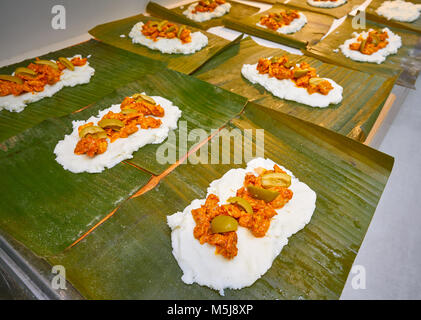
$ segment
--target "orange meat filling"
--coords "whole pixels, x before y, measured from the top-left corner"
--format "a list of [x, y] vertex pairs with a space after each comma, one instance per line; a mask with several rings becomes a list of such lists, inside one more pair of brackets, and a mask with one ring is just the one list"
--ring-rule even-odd
[[283, 10], [278, 13], [270, 13], [261, 17], [260, 18], [260, 24], [265, 26], [268, 28], [276, 31], [277, 29], [290, 24], [293, 20], [300, 17], [300, 16], [297, 10], [293, 10], [287, 9], [288, 10]]
[[202, 1], [199, 1], [192, 12], [192, 13], [203, 12], [213, 12], [218, 6], [226, 3], [226, 1], [224, 0], [206, 0]]
[[[0, 80], [0, 96], [6, 96], [12, 94], [15, 96], [25, 93], [30, 92], [42, 92], [47, 84], [53, 85], [59, 81], [63, 70], [66, 68], [64, 65], [57, 61], [58, 70], [48, 65], [46, 65], [31, 63], [26, 67], [38, 74], [35, 76], [20, 74], [15, 75], [24, 81], [20, 84], [10, 81]], [[82, 59], [77, 57], [69, 61], [75, 66], [81, 66], [85, 65], [87, 60], [86, 58]]]
[[[106, 139], [105, 137], [89, 134], [81, 138], [78, 142], [73, 153], [79, 155], [85, 154], [91, 157], [105, 152], [108, 146], [107, 137], [111, 143], [120, 138], [126, 138], [139, 130], [139, 126], [143, 129], [156, 128], [161, 127], [162, 121], [154, 117], [163, 117], [165, 113], [164, 109], [159, 105], [153, 104], [141, 99], [136, 99], [132, 97], [126, 97], [121, 104], [120, 107], [121, 112], [117, 113], [110, 111], [105, 115], [102, 118], [98, 123], [105, 119], [115, 119], [121, 121], [123, 124], [122, 128], [110, 127], [103, 128], [106, 134]], [[92, 121], [83, 125], [78, 128], [79, 133], [84, 129], [95, 125]]]
[[160, 39], [157, 38], [162, 38], [171, 39], [176, 38], [180, 39], [183, 44], [191, 42], [191, 31], [184, 26], [179, 26], [173, 23], [166, 21], [162, 21], [160, 22], [151, 20], [142, 26], [142, 34], [148, 38], [149, 38], [156, 42]]
[[258, 62], [257, 69], [260, 74], [267, 74], [271, 77], [274, 77], [280, 80], [287, 79], [293, 80], [297, 87], [301, 87], [306, 88], [309, 94], [316, 93], [327, 95], [333, 88], [330, 82], [317, 76], [316, 69], [311, 67], [307, 62], [303, 62], [298, 66], [289, 62], [286, 56], [278, 57], [270, 59], [261, 58]]
[[228, 259], [234, 258], [238, 254], [237, 241], [237, 235], [235, 231], [220, 233], [213, 233], [211, 227], [211, 221], [216, 217], [220, 215], [226, 215], [236, 219], [239, 225], [248, 229], [256, 237], [264, 237], [270, 226], [271, 220], [277, 213], [274, 209], [280, 209], [292, 198], [293, 192], [289, 189], [285, 187], [272, 187], [267, 189], [276, 191], [280, 194], [272, 201], [268, 202], [254, 198], [247, 190], [247, 186], [251, 185], [262, 188], [262, 175], [266, 173], [276, 172], [280, 172], [284, 173], [276, 164], [273, 170], [266, 170], [261, 168], [259, 176], [250, 173], [246, 175], [244, 182], [244, 186], [237, 191], [236, 196], [245, 199], [252, 207], [253, 213], [246, 212], [242, 207], [236, 204], [230, 204], [218, 205], [219, 199], [216, 195], [212, 194], [208, 196], [204, 205], [197, 209], [192, 210], [192, 215], [196, 225], [193, 232], [194, 237], [202, 244], [208, 243], [216, 247], [215, 253], [220, 254]]
[[384, 48], [388, 45], [388, 35], [386, 31], [382, 32], [374, 30], [371, 30], [365, 40], [361, 34], [357, 39], [357, 42], [349, 44], [349, 48], [352, 50], [359, 51], [364, 54], [370, 55]]

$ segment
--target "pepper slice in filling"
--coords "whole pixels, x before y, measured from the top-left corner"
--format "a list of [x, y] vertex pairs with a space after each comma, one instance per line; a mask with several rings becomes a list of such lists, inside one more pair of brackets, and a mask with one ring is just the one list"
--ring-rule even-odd
[[[271, 59], [267, 59], [263, 58], [259, 59], [258, 63], [256, 68], [260, 74], [267, 74], [271, 77], [274, 77], [280, 80], [288, 79], [294, 82], [297, 87], [306, 88], [309, 94], [318, 93], [326, 95], [333, 89], [333, 87], [330, 82], [317, 76], [316, 69], [311, 67], [307, 62], [303, 62], [299, 65], [290, 63], [287, 56], [283, 56], [281, 57], [275, 57]], [[313, 81], [310, 79], [319, 79], [319, 81]]]
[[292, 10], [288, 9], [286, 10], [281, 10], [277, 13], [270, 13], [261, 17], [260, 18], [260, 24], [272, 30], [276, 31], [277, 29], [290, 24], [293, 20], [300, 17], [300, 13], [296, 10]]
[[224, 0], [202, 0], [204, 1], [199, 1], [198, 3], [192, 11], [192, 13], [203, 12], [213, 12], [218, 6], [226, 3], [226, 1]]
[[[108, 144], [107, 137], [111, 143], [120, 138], [126, 138], [139, 130], [139, 127], [143, 129], [159, 128], [163, 122], [157, 118], [165, 116], [165, 112], [163, 108], [152, 100], [148, 101], [142, 98], [133, 99], [136, 95], [132, 97], [126, 97], [122, 102], [120, 106], [120, 112], [116, 113], [110, 111], [98, 121], [97, 126], [102, 128], [105, 134], [94, 133], [81, 136], [75, 148], [74, 153], [78, 155], [86, 154], [91, 157], [103, 153], [107, 150]], [[79, 133], [84, 132], [89, 132], [84, 128], [94, 126], [94, 122], [90, 122], [78, 127]]]
[[358, 51], [366, 55], [370, 55], [386, 47], [390, 43], [386, 40], [389, 38], [387, 31], [370, 30], [366, 39], [361, 35], [357, 38], [357, 42], [352, 43], [348, 46], [351, 50]]
[[[262, 184], [262, 177], [267, 174], [272, 173], [281, 173], [286, 174], [279, 166], [275, 165], [272, 171], [260, 168], [258, 177], [251, 173], [246, 174], [244, 181], [243, 187], [237, 190], [236, 196], [245, 200], [253, 209], [251, 213], [246, 211], [246, 209], [238, 202], [238, 197], [234, 203], [219, 205], [219, 199], [215, 194], [210, 194], [207, 198], [204, 205], [197, 209], [192, 210], [192, 215], [196, 225], [193, 232], [194, 237], [202, 244], [208, 243], [216, 247], [215, 253], [219, 254], [228, 259], [234, 258], [238, 252], [237, 243], [238, 239], [235, 231], [216, 233], [212, 231], [212, 221], [217, 217], [223, 215], [236, 219], [238, 221], [238, 225], [247, 228], [256, 237], [264, 237], [270, 226], [271, 220], [277, 213], [274, 209], [280, 209], [292, 198], [293, 192], [286, 187], [275, 187], [265, 188]], [[249, 185], [255, 187], [278, 192], [279, 194], [275, 199], [270, 202], [266, 202], [256, 198], [246, 190]], [[232, 222], [227, 219], [220, 219], [219, 224], [225, 220], [229, 221], [232, 226]], [[223, 230], [223, 225], [219, 227]]]
[[[6, 96], [12, 94], [15, 96], [29, 92], [42, 92], [47, 84], [53, 85], [59, 81], [63, 70], [67, 68], [60, 62], [56, 62], [57, 68], [51, 66], [55, 62], [48, 61], [50, 63], [43, 64], [43, 60], [37, 58], [35, 63], [30, 64], [26, 67], [36, 73], [33, 75], [25, 73], [19, 73], [14, 75], [22, 80], [22, 82], [11, 81], [0, 79], [0, 96]], [[86, 64], [88, 58], [82, 58], [76, 57], [70, 60], [74, 66], [82, 66]], [[37, 61], [41, 61], [41, 64], [36, 63]]]
[[155, 42], [161, 38], [172, 39], [176, 39], [176, 38], [180, 39], [183, 44], [191, 42], [191, 30], [184, 26], [179, 26], [173, 23], [169, 22], [165, 20], [160, 22], [158, 21], [153, 21], [151, 20], [142, 26], [142, 30], [141, 31], [144, 36], [151, 39]]

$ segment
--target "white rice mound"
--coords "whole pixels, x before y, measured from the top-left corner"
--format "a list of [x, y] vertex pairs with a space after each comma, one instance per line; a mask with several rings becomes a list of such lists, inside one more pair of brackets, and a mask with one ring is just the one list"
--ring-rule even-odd
[[214, 11], [210, 12], [200, 12], [192, 13], [198, 3], [199, 2], [193, 3], [182, 13], [190, 19], [198, 22], [202, 22], [223, 16], [229, 12], [231, 8], [231, 4], [227, 3], [220, 5], [217, 6]]
[[[90, 78], [94, 75], [95, 69], [89, 66], [89, 61], [83, 66], [75, 66], [74, 71], [69, 70], [67, 68], [63, 70], [59, 81], [53, 85], [46, 84], [42, 92], [35, 92], [33, 93], [29, 92], [16, 96], [12, 94], [0, 97], [0, 111], [3, 109], [13, 112], [22, 112], [28, 104], [34, 102], [38, 101], [44, 98], [52, 96], [64, 87], [73, 87], [77, 85], [88, 83], [90, 82]], [[80, 54], [66, 59], [70, 60], [76, 57], [83, 58]], [[54, 62], [56, 61], [52, 60], [50, 61]]]
[[376, 11], [377, 15], [383, 16], [389, 20], [391, 19], [403, 22], [412, 22], [416, 20], [420, 17], [421, 4], [416, 4], [408, 2], [401, 0], [394, 1], [384, 1], [380, 7]]
[[[280, 253], [282, 249], [288, 242], [288, 238], [302, 229], [309, 223], [316, 206], [316, 193], [305, 184], [301, 182], [288, 170], [280, 166], [284, 170], [292, 177], [289, 189], [293, 191], [293, 198], [282, 208], [276, 210], [277, 215], [272, 218], [270, 228], [264, 237], [256, 239], [247, 228], [239, 226], [237, 232], [238, 240], [237, 244], [238, 250], [237, 256], [229, 260], [220, 255], [215, 254], [215, 247], [207, 243], [202, 245], [193, 235], [193, 230], [196, 224], [192, 216], [191, 211], [198, 208], [205, 203], [205, 199], [195, 200], [181, 212], [176, 213], [167, 217], [167, 222], [172, 231], [171, 235], [173, 254], [183, 272], [182, 281], [187, 284], [196, 283], [200, 285], [209, 287], [224, 295], [224, 289], [240, 289], [251, 285], [268, 271], [274, 260]], [[220, 198], [219, 204], [225, 204], [228, 198], [236, 195], [236, 191], [243, 186], [245, 174], [250, 172], [255, 174], [254, 169], [260, 167], [272, 170], [275, 163], [269, 159], [257, 158], [250, 161], [245, 169], [232, 169], [225, 173], [222, 178], [212, 182], [208, 188], [206, 197], [210, 194], [214, 194]]]
[[133, 158], [132, 154], [142, 147], [148, 144], [158, 144], [163, 142], [168, 136], [169, 131], [177, 128], [177, 124], [182, 112], [178, 107], [173, 105], [171, 101], [159, 96], [152, 96], [156, 103], [162, 106], [165, 111], [164, 117], [156, 117], [162, 121], [161, 127], [157, 128], [141, 129], [138, 124], [139, 130], [125, 138], [120, 138], [111, 143], [107, 137], [108, 147], [104, 153], [90, 157], [86, 155], [77, 155], [73, 152], [79, 139], [78, 127], [92, 121], [95, 125], [100, 119], [110, 111], [117, 113], [121, 111], [120, 104], [116, 104], [99, 112], [97, 116], [92, 116], [85, 121], [78, 121], [76, 120], [72, 122], [73, 130], [69, 135], [65, 135], [64, 139], [58, 142], [54, 150], [56, 157], [56, 161], [66, 170], [76, 173], [86, 172], [93, 173], [97, 173], [101, 172], [106, 168], [111, 168], [124, 160]]
[[[307, 19], [305, 15], [301, 12], [299, 12], [299, 17], [295, 19], [289, 24], [277, 29], [276, 32], [284, 34], [289, 34], [294, 33], [302, 29], [307, 22]], [[256, 25], [262, 28], [268, 29], [267, 28], [267, 27], [263, 25], [258, 22]]]
[[282, 99], [291, 100], [314, 107], [318, 107], [322, 108], [327, 107], [331, 104], [336, 104], [342, 102], [342, 97], [343, 87], [339, 85], [333, 80], [325, 78], [325, 80], [329, 81], [334, 88], [326, 95], [318, 93], [309, 94], [306, 88], [297, 87], [293, 81], [289, 79], [280, 80], [274, 77], [271, 77], [267, 74], [260, 74], [256, 68], [258, 63], [252, 65], [248, 64], [243, 65], [241, 72], [244, 77], [254, 84], [259, 84], [274, 95]]
[[388, 55], [395, 54], [399, 51], [398, 50], [402, 45], [401, 37], [399, 35], [395, 34], [389, 29], [387, 27], [381, 30], [386, 31], [389, 37], [387, 40], [389, 42], [387, 46], [370, 55], [367, 55], [355, 50], [350, 50], [349, 45], [357, 41], [358, 37], [362, 34], [364, 39], [368, 36], [369, 32], [373, 30], [373, 29], [359, 33], [353, 32], [353, 38], [347, 40], [341, 45], [339, 47], [343, 54], [347, 57], [355, 61], [375, 63], [379, 64], [385, 61]]
[[307, 0], [307, 3], [312, 6], [322, 8], [335, 8], [341, 6], [347, 2], [347, 0], [329, 1], [321, 1]]
[[168, 54], [191, 54], [195, 52], [200, 50], [208, 44], [208, 39], [202, 32], [197, 32], [191, 33], [191, 42], [183, 44], [181, 40], [177, 38], [170, 39], [164, 38], [158, 38], [158, 41], [154, 41], [144, 36], [141, 31], [144, 24], [143, 22], [138, 22], [140, 23], [135, 24], [131, 30], [129, 36], [132, 40], [133, 43], [141, 44], [153, 50], [157, 50], [163, 53]]

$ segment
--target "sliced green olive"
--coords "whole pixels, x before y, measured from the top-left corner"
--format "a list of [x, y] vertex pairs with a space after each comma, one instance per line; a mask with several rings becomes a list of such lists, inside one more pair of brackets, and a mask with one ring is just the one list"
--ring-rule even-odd
[[313, 78], [312, 77], [309, 81], [310, 86], [311, 85], [315, 85], [316, 86], [320, 84], [321, 82], [325, 81], [325, 79], [316, 77]]
[[37, 60], [33, 62], [36, 64], [43, 65], [47, 65], [57, 70], [59, 69], [57, 64], [56, 63], [49, 60]]
[[272, 190], [264, 189], [250, 185], [248, 186], [247, 187], [247, 191], [254, 197], [258, 199], [262, 200], [266, 202], [270, 202], [274, 200], [279, 194], [279, 192]]
[[103, 119], [98, 122], [98, 124], [99, 126], [104, 129], [108, 128], [114, 130], [114, 131], [118, 131], [122, 128], [124, 127], [124, 123], [121, 121], [117, 119]]
[[8, 75], [0, 75], [0, 80], [3, 80], [13, 82], [19, 84], [23, 84], [23, 80], [20, 78], [16, 76]]
[[262, 177], [262, 186], [266, 188], [275, 187], [289, 187], [291, 184], [291, 176], [285, 173], [269, 172], [270, 173], [263, 174]]
[[185, 28], [185, 26], [181, 26], [178, 31], [177, 36], [179, 39], [182, 33]]
[[107, 138], [107, 134], [104, 130], [103, 132], [99, 132], [95, 134], [92, 134], [92, 137], [98, 139], [100, 139]]
[[28, 68], [24, 67], [18, 67], [15, 71], [15, 75], [19, 75], [30, 76], [34, 77], [37, 76], [37, 73], [34, 71]]
[[216, 217], [211, 221], [211, 231], [214, 233], [220, 233], [236, 231], [238, 227], [238, 223], [236, 219], [230, 216], [224, 215], [220, 215]]
[[138, 93], [140, 94], [135, 94], [131, 97], [136, 100], [140, 99], [145, 101], [151, 104], [156, 105], [156, 102], [150, 97], [146, 95], [142, 94]]
[[365, 48], [367, 41], [367, 39], [364, 39], [361, 43], [359, 50], [362, 54], [363, 52], [363, 51]]
[[96, 134], [104, 132], [105, 133], [104, 129], [98, 126], [88, 126], [90, 127], [85, 127], [85, 128], [81, 130], [79, 134], [80, 138], [83, 138], [88, 135], [96, 135]]
[[131, 114], [139, 112], [138, 111], [134, 109], [129, 109], [130, 108], [126, 109], [122, 109], [121, 113], [123, 113], [124, 115]]
[[295, 78], [299, 78], [306, 75], [307, 74], [309, 70], [308, 69], [305, 69], [301, 70], [295, 70], [293, 75], [294, 77]]
[[149, 21], [149, 25], [152, 26], [158, 26], [159, 22], [157, 21]]
[[72, 71], [74, 71], [74, 66], [71, 61], [64, 57], [59, 57], [58, 60], [68, 69]]
[[240, 197], [231, 197], [226, 201], [229, 203], [236, 204], [242, 207], [247, 213], [252, 214], [253, 214], [253, 209], [249, 202], [245, 199]]
[[275, 56], [270, 59], [271, 63], [277, 63], [279, 61], [280, 57], [279, 56]]
[[157, 29], [160, 31], [162, 31], [162, 28], [169, 22], [166, 20], [161, 21], [157, 26]]
[[165, 33], [169, 33], [175, 31], [176, 29], [176, 27], [174, 26], [172, 26], [166, 30]]
[[374, 35], [372, 35], [372, 42], [376, 47], [380, 42], [380, 40], [378, 36]]
[[294, 66], [296, 64], [290, 61], [286, 61], [283, 65], [285, 67], [289, 69], [290, 68]]

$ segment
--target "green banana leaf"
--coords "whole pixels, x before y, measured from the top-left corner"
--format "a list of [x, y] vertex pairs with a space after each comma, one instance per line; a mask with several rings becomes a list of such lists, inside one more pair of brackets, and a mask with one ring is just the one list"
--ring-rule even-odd
[[70, 245], [99, 221], [133, 194], [149, 181], [151, 175], [136, 168], [126, 163], [122, 163], [99, 174], [93, 174], [85, 173], [75, 174], [65, 170], [55, 160], [54, 148], [59, 140], [72, 131], [72, 119], [85, 119], [91, 115], [90, 107], [79, 113], [58, 118], [49, 119], [7, 140], [0, 145], [0, 174], [2, 178], [0, 189], [0, 228], [38, 255], [42, 256], [57, 254]]
[[[315, 45], [307, 47], [306, 54], [326, 62], [343, 66], [356, 70], [378, 74], [385, 76], [392, 76], [400, 75], [396, 84], [415, 89], [415, 83], [421, 68], [420, 60], [421, 58], [421, 36], [414, 32], [406, 30], [390, 27], [390, 30], [400, 36], [402, 40], [402, 45], [396, 54], [388, 56], [384, 62], [380, 64], [355, 61], [344, 56], [339, 48], [339, 46], [352, 37], [352, 33], [355, 32], [361, 33], [362, 29], [354, 29], [352, 26], [352, 18], [347, 18], [341, 25], [320, 42]], [[366, 30], [371, 28], [376, 29], [381, 29], [387, 26], [382, 24], [370, 21], [366, 21]], [[339, 52], [333, 52], [336, 48]]]
[[320, 13], [332, 16], [336, 18], [340, 18], [347, 15], [352, 11], [354, 7], [362, 5], [366, 0], [348, 0], [344, 5], [334, 8], [320, 8], [309, 5], [306, 0], [290, 0], [287, 4], [295, 7]]
[[[236, 128], [240, 130], [265, 128], [264, 156], [287, 167], [302, 181], [311, 187], [317, 194], [316, 210], [309, 224], [291, 238], [266, 274], [251, 286], [240, 290], [225, 290], [225, 297], [219, 296], [217, 292], [197, 284], [187, 285], [181, 281], [182, 272], [172, 254], [170, 230], [166, 223], [166, 217], [185, 208], [192, 200], [205, 197], [210, 182], [221, 177], [227, 170], [246, 164], [182, 164], [162, 180], [158, 186], [139, 197], [130, 199], [108, 220], [83, 240], [69, 250], [48, 259], [51, 264], [59, 264], [65, 266], [67, 278], [84, 297], [91, 299], [319, 299], [337, 299], [340, 295], [353, 262], [361, 244], [393, 166], [393, 158], [331, 131], [287, 115], [249, 102], [240, 118], [234, 120], [220, 135], [230, 134], [229, 130]], [[230, 150], [221, 150], [220, 155], [234, 153]], [[245, 142], [255, 144], [244, 136]]]
[[[80, 54], [84, 57], [91, 55], [89, 62], [91, 66], [95, 69], [95, 73], [88, 84], [64, 88], [50, 98], [45, 98], [37, 102], [29, 104], [22, 112], [18, 113], [5, 110], [0, 111], [0, 142], [1, 142], [51, 117], [58, 117], [66, 115], [96, 101], [105, 95], [109, 94], [117, 87], [133, 81], [141, 77], [147, 72], [153, 73], [164, 67], [162, 63], [122, 50], [94, 40], [91, 40], [86, 42], [44, 55], [40, 59], [56, 59], [61, 56], [72, 56], [76, 54]], [[0, 74], [11, 74], [17, 67], [26, 66], [35, 59], [29, 59], [19, 63], [0, 68]]]
[[186, 17], [183, 13], [194, 1], [191, 2], [191, 3], [180, 6], [173, 9], [168, 9], [152, 1], [148, 3], [146, 8], [147, 12], [154, 16], [193, 26], [193, 27], [202, 29], [206, 30], [212, 27], [219, 26], [223, 26], [223, 17], [229, 17], [235, 19], [240, 19], [245, 17], [250, 16], [258, 12], [260, 8], [247, 5], [239, 2], [233, 1], [226, 1], [231, 4], [231, 8], [228, 13], [221, 17], [202, 22], [198, 22], [190, 19]]
[[[367, 137], [395, 83], [396, 78], [388, 78], [324, 63], [310, 57], [295, 55], [279, 49], [264, 47], [256, 44], [249, 36], [237, 44], [215, 57], [193, 74], [199, 78], [230, 91], [246, 97], [250, 100], [256, 102], [265, 107], [289, 114], [293, 116], [316, 124], [363, 142]], [[332, 105], [326, 108], [315, 108], [292, 101], [284, 100], [274, 96], [260, 85], [251, 83], [241, 75], [242, 64], [255, 64], [261, 57], [279, 56], [286, 55], [292, 62], [306, 62], [317, 69], [318, 74], [322, 77], [326, 77], [334, 80], [344, 88], [342, 102], [337, 105]]]
[[[394, 27], [401, 28], [421, 33], [421, 19], [419, 18], [413, 22], [409, 23], [410, 22], [401, 22], [393, 19], [389, 20], [386, 18], [377, 14], [376, 11], [381, 5], [385, 1], [381, 0], [372, 0], [366, 9], [366, 17], [371, 20], [375, 21]], [[421, 4], [421, 1], [408, 0], [404, 0], [407, 2], [411, 2], [415, 4]]]
[[268, 40], [301, 49], [305, 49], [308, 44], [315, 44], [328, 32], [334, 19], [332, 17], [306, 10], [300, 10], [307, 18], [307, 22], [302, 29], [292, 34], [282, 34], [272, 30], [265, 28], [258, 27], [256, 24], [260, 21], [260, 17], [269, 13], [279, 12], [280, 9], [292, 9], [287, 5], [276, 3], [271, 9], [255, 15], [241, 19], [232, 19], [228, 17], [224, 19], [226, 27], [251, 35], [257, 36]]
[[[90, 30], [89, 33], [96, 38], [110, 45], [133, 52], [142, 56], [151, 58], [165, 63], [168, 68], [184, 73], [189, 74], [193, 72], [214, 55], [225, 49], [231, 42], [215, 35], [204, 31], [200, 31], [204, 34], [208, 37], [208, 45], [201, 50], [189, 55], [179, 54], [164, 54], [159, 51], [150, 49], [140, 44], [133, 44], [131, 39], [128, 35], [134, 25], [140, 21], [145, 22], [152, 20], [161, 20], [154, 17], [148, 17], [141, 14], [135, 16], [99, 25]], [[189, 28], [194, 32], [199, 31], [196, 28]], [[119, 35], [125, 35], [124, 39]]]

